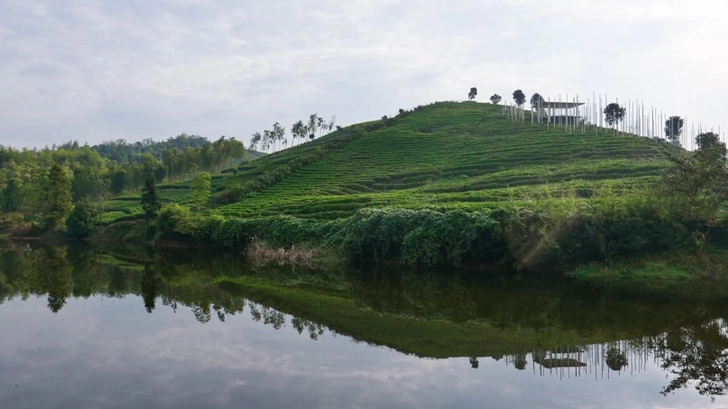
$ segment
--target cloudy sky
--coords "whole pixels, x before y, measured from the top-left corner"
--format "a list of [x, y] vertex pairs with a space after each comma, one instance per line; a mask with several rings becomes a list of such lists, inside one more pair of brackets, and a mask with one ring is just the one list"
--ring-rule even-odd
[[724, 120], [724, 97], [728, 92], [724, 66], [727, 62], [728, 3], [723, 0], [442, 0], [282, 0], [260, 1], [238, 0], [66, 0], [62, 1], [0, 0], [0, 145], [19, 147], [41, 147], [74, 139], [92, 144], [120, 137], [132, 141], [148, 138], [160, 140], [185, 132], [215, 138], [225, 134], [248, 142], [251, 133], [269, 128], [276, 120], [286, 126], [315, 112], [342, 125], [373, 119], [437, 100], [464, 100], [470, 87], [478, 87], [481, 102], [494, 92], [509, 98], [513, 90], [521, 87], [528, 96], [539, 91], [543, 96], [608, 94], [621, 100], [639, 98], [671, 114], [678, 114], [717, 128]]

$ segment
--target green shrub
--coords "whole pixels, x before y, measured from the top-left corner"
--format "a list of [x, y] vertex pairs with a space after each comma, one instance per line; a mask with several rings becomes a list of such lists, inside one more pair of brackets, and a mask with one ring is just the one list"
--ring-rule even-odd
[[161, 209], [156, 219], [154, 224], [157, 238], [170, 238], [181, 235], [181, 233], [177, 228], [185, 221], [190, 219], [191, 215], [190, 209], [184, 206], [174, 203], [165, 206]]

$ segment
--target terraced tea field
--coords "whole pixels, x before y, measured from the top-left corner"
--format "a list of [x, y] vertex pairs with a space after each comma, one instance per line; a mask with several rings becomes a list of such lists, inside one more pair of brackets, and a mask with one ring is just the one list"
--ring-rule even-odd
[[[286, 214], [309, 218], [326, 219], [345, 217], [364, 207], [441, 207], [473, 209], [529, 203], [536, 206], [543, 202], [605, 197], [648, 189], [668, 164], [663, 158], [663, 142], [630, 135], [616, 135], [606, 129], [584, 133], [546, 126], [516, 123], [503, 116], [499, 106], [472, 102], [444, 102], [421, 107], [393, 118], [346, 127], [316, 140], [269, 155], [240, 166], [235, 174], [227, 173], [213, 178], [214, 195], [224, 194], [224, 189], [242, 189], [242, 200], [213, 209], [219, 214], [252, 217]], [[105, 222], [121, 216], [132, 217], [141, 213], [138, 194], [116, 198], [106, 203]], [[160, 196], [165, 203], [189, 203], [189, 182], [160, 186]]]
[[[278, 183], [245, 196], [240, 202], [220, 207], [216, 211], [222, 214], [249, 217], [283, 214], [317, 218], [346, 217], [362, 207], [410, 207], [441, 206], [469, 208], [494, 207], [507, 203], [562, 198], [574, 199], [607, 196], [648, 188], [667, 164], [662, 155], [660, 142], [629, 135], [615, 135], [604, 129], [599, 135], [566, 132], [563, 128], [548, 129], [544, 126], [515, 123], [501, 115], [500, 108], [489, 104], [467, 103], [438, 103], [386, 121], [387, 125], [352, 139], [342, 148], [329, 150], [317, 161], [294, 170]], [[318, 146], [323, 148], [352, 129], [346, 128], [313, 143], [274, 154], [251, 163], [237, 175], [223, 181], [228, 186], [244, 183], [293, 160], [296, 154], [304, 155]]]

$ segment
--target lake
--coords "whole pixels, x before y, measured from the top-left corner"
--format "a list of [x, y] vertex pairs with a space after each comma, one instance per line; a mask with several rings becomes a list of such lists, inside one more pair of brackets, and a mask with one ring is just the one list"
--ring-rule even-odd
[[28, 252], [24, 244], [5, 244], [0, 250], [0, 408], [593, 408], [727, 408], [728, 350], [728, 291], [723, 283], [686, 284], [582, 283], [551, 276], [526, 276], [513, 273], [417, 272], [407, 269], [360, 270], [348, 268], [309, 269], [280, 266], [252, 266], [236, 256], [199, 251], [155, 252], [78, 246], [50, 247], [32, 243]]

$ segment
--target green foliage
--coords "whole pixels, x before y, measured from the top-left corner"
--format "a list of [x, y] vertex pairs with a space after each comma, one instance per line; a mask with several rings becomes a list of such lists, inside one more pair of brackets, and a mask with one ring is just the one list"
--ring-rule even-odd
[[472, 87], [469, 92], [468, 95], [468, 99], [470, 100], [474, 100], [476, 97], [478, 92], [476, 87]]
[[521, 89], [518, 89], [513, 92], [513, 99], [519, 107], [520, 107], [524, 104], [526, 100], [526, 96], [525, 95]]
[[497, 94], [493, 94], [489, 99], [492, 104], [497, 105], [501, 102], [502, 98], [501, 96]]
[[484, 213], [468, 213], [461, 211], [408, 210], [402, 209], [393, 210], [367, 209], [358, 212], [343, 223], [332, 239], [344, 249], [348, 257], [354, 260], [373, 260], [399, 257], [405, 264], [438, 265], [460, 265], [463, 261], [474, 262], [493, 261], [497, 259], [501, 241], [498, 222]]
[[22, 192], [19, 181], [16, 177], [8, 181], [6, 186], [2, 192], [2, 211], [7, 213], [8, 212], [14, 212], [19, 210], [22, 203]]
[[721, 142], [716, 134], [710, 133], [702, 133], [695, 138], [699, 149], [695, 152], [690, 152], [674, 149], [665, 151], [668, 159], [674, 165], [664, 173], [662, 187], [662, 192], [670, 201], [672, 210], [678, 218], [705, 226], [713, 226], [718, 223], [721, 209], [728, 198], [728, 169], [726, 165], [726, 146]]
[[626, 108], [622, 107], [617, 103], [610, 103], [605, 107], [603, 112], [605, 116], [605, 120], [608, 125], [612, 126], [616, 126], [623, 119], [626, 112]]
[[146, 220], [152, 220], [156, 215], [158, 210], [161, 208], [161, 204], [158, 193], [153, 175], [149, 174], [146, 179], [144, 189], [143, 187], [141, 198], [141, 203]]
[[191, 184], [191, 192], [190, 192], [192, 200], [198, 210], [204, 207], [210, 196], [211, 191], [211, 176], [209, 172], [200, 172], [194, 179]]
[[119, 194], [123, 193], [127, 183], [126, 175], [126, 171], [122, 169], [115, 171], [111, 174], [110, 185], [110, 192], [113, 194]]
[[408, 264], [460, 266], [463, 262], [476, 263], [487, 261], [497, 261], [500, 254], [502, 239], [500, 235], [500, 224], [488, 215], [484, 213], [470, 213], [456, 210], [443, 212], [429, 211], [422, 211], [415, 228], [405, 234], [402, 241], [402, 261]]
[[682, 118], [678, 116], [671, 116], [666, 120], [665, 125], [665, 135], [668, 140], [674, 145], [680, 145], [680, 141], [679, 138], [682, 132], [684, 122]]
[[158, 238], [167, 238], [174, 237], [176, 233], [181, 233], [179, 229], [182, 227], [183, 223], [191, 219], [191, 212], [189, 208], [174, 203], [165, 206], [161, 209], [155, 221], [155, 230]]
[[49, 170], [48, 179], [48, 190], [45, 192], [42, 209], [42, 216], [45, 228], [54, 230], [64, 223], [65, 219], [72, 209], [73, 205], [71, 191], [72, 181], [69, 169], [59, 164], [54, 163]]
[[93, 212], [87, 201], [82, 201], [76, 204], [66, 220], [67, 235], [74, 238], [85, 238], [94, 230]]
[[544, 100], [542, 96], [538, 93], [534, 93], [531, 98], [530, 102], [532, 109], [539, 109], [545, 101]]

